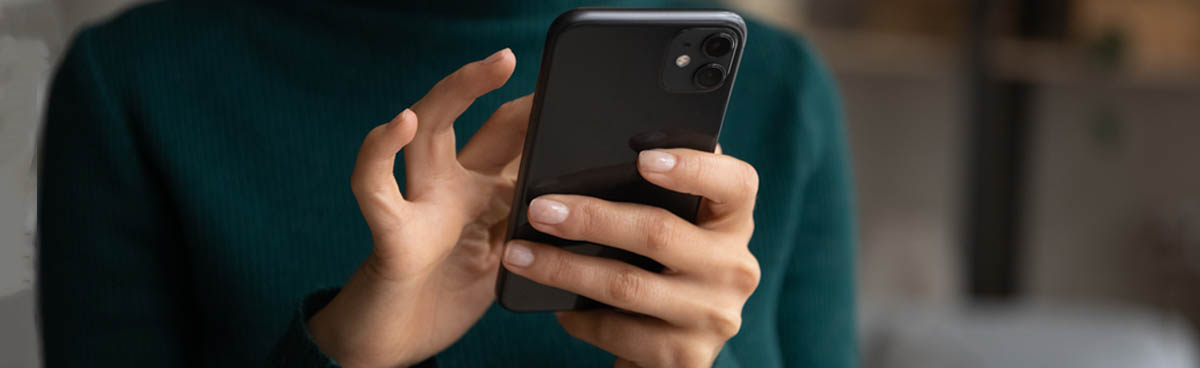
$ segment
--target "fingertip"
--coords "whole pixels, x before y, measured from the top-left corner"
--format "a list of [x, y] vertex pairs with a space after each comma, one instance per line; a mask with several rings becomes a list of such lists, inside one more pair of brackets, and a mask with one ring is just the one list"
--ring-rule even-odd
[[501, 51], [504, 56], [501, 60], [507, 64], [508, 64], [509, 68], [515, 67], [516, 61], [516, 55], [510, 48], [506, 48]]
[[486, 65], [493, 64], [500, 61], [508, 58], [508, 57], [514, 55], [510, 48], [504, 48], [492, 54], [486, 58], [480, 61], [481, 64]]
[[[502, 113], [504, 117], [497, 119], [497, 122], [506, 126], [505, 131], [519, 135], [522, 141], [527, 131], [528, 127], [530, 113], [532, 106], [532, 94], [530, 94], [519, 98], [511, 100], [502, 105], [497, 111], [497, 113]], [[519, 154], [522, 146], [519, 141], [516, 145], [508, 146], [513, 149]]]
[[398, 137], [403, 145], [409, 143], [414, 136], [417, 129], [417, 115], [409, 108], [407, 108], [398, 114], [389, 125], [389, 129], [392, 135]]
[[398, 114], [389, 122], [388, 127], [390, 128], [401, 127], [410, 123], [416, 120], [416, 116], [414, 112], [409, 108], [405, 108], [402, 112]]
[[[486, 58], [465, 65], [457, 71], [446, 78], [438, 85], [444, 88], [444, 92], [462, 97], [467, 97], [472, 100], [501, 87], [508, 81], [515, 69], [515, 57], [510, 48], [506, 48], [492, 54]], [[435, 90], [440, 89], [435, 86]]]
[[505, 48], [484, 59], [480, 64], [486, 66], [493, 83], [489, 87], [494, 90], [505, 84], [515, 70], [516, 60], [515, 55], [510, 48]]
[[484, 59], [479, 61], [478, 64], [491, 70], [509, 73], [515, 68], [516, 60], [515, 53], [509, 48], [505, 48], [496, 52]]

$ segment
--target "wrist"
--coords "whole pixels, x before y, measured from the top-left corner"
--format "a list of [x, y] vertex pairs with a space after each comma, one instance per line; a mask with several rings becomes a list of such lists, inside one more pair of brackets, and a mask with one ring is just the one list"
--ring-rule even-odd
[[415, 308], [416, 293], [419, 289], [416, 283], [409, 280], [399, 280], [382, 277], [371, 256], [361, 265], [332, 300], [309, 318], [307, 325], [313, 340], [325, 354], [345, 366], [401, 366], [414, 364], [425, 358], [408, 356], [416, 340], [407, 336]]

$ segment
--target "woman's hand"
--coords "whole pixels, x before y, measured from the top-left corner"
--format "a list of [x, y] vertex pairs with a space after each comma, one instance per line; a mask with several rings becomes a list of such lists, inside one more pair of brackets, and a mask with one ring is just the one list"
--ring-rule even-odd
[[[453, 121], [479, 97], [505, 84], [515, 68], [515, 56], [506, 48], [483, 60], [466, 65], [436, 84], [423, 99], [387, 123], [374, 128], [363, 141], [350, 184], [373, 236], [375, 248], [335, 298], [307, 322], [311, 335], [324, 352], [346, 367], [404, 366], [418, 363], [451, 345], [473, 325], [494, 300], [494, 287], [517, 168], [532, 101], [528, 96], [508, 103], [499, 108], [461, 152], [456, 153]], [[406, 193], [401, 194], [393, 172], [395, 156], [403, 147], [406, 173]]]
[[740, 329], [742, 307], [759, 282], [761, 269], [747, 246], [753, 230], [752, 214], [757, 188], [757, 173], [749, 164], [728, 156], [685, 149], [644, 150], [638, 158], [638, 170], [645, 179], [661, 187], [704, 197], [696, 225], [663, 209], [635, 204], [609, 202], [595, 198], [572, 195], [544, 195], [533, 200], [528, 211], [531, 224], [540, 231], [567, 239], [587, 241], [624, 249], [656, 260], [667, 268], [661, 273], [653, 273], [619, 261], [580, 255], [551, 246], [521, 241], [508, 242], [504, 256], [506, 269], [534, 281], [567, 290], [619, 308], [624, 311], [603, 310], [562, 312], [557, 317], [568, 333], [618, 356], [617, 366], [668, 367], [710, 367], [724, 343]]

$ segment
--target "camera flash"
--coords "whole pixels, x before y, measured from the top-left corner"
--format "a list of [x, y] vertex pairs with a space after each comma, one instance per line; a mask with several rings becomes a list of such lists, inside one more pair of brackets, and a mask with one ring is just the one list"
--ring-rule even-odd
[[675, 59], [675, 65], [680, 68], [685, 67], [689, 64], [691, 60], [690, 56], [686, 54], [682, 54]]

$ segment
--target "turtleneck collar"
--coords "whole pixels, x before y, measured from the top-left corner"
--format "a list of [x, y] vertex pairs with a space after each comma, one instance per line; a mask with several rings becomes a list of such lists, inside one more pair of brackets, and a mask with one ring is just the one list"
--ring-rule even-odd
[[386, 11], [401, 11], [412, 14], [423, 13], [434, 15], [450, 15], [464, 17], [525, 16], [557, 14], [573, 8], [587, 6], [636, 6], [637, 0], [489, 0], [263, 0], [280, 3], [304, 3], [324, 5], [345, 6]]

